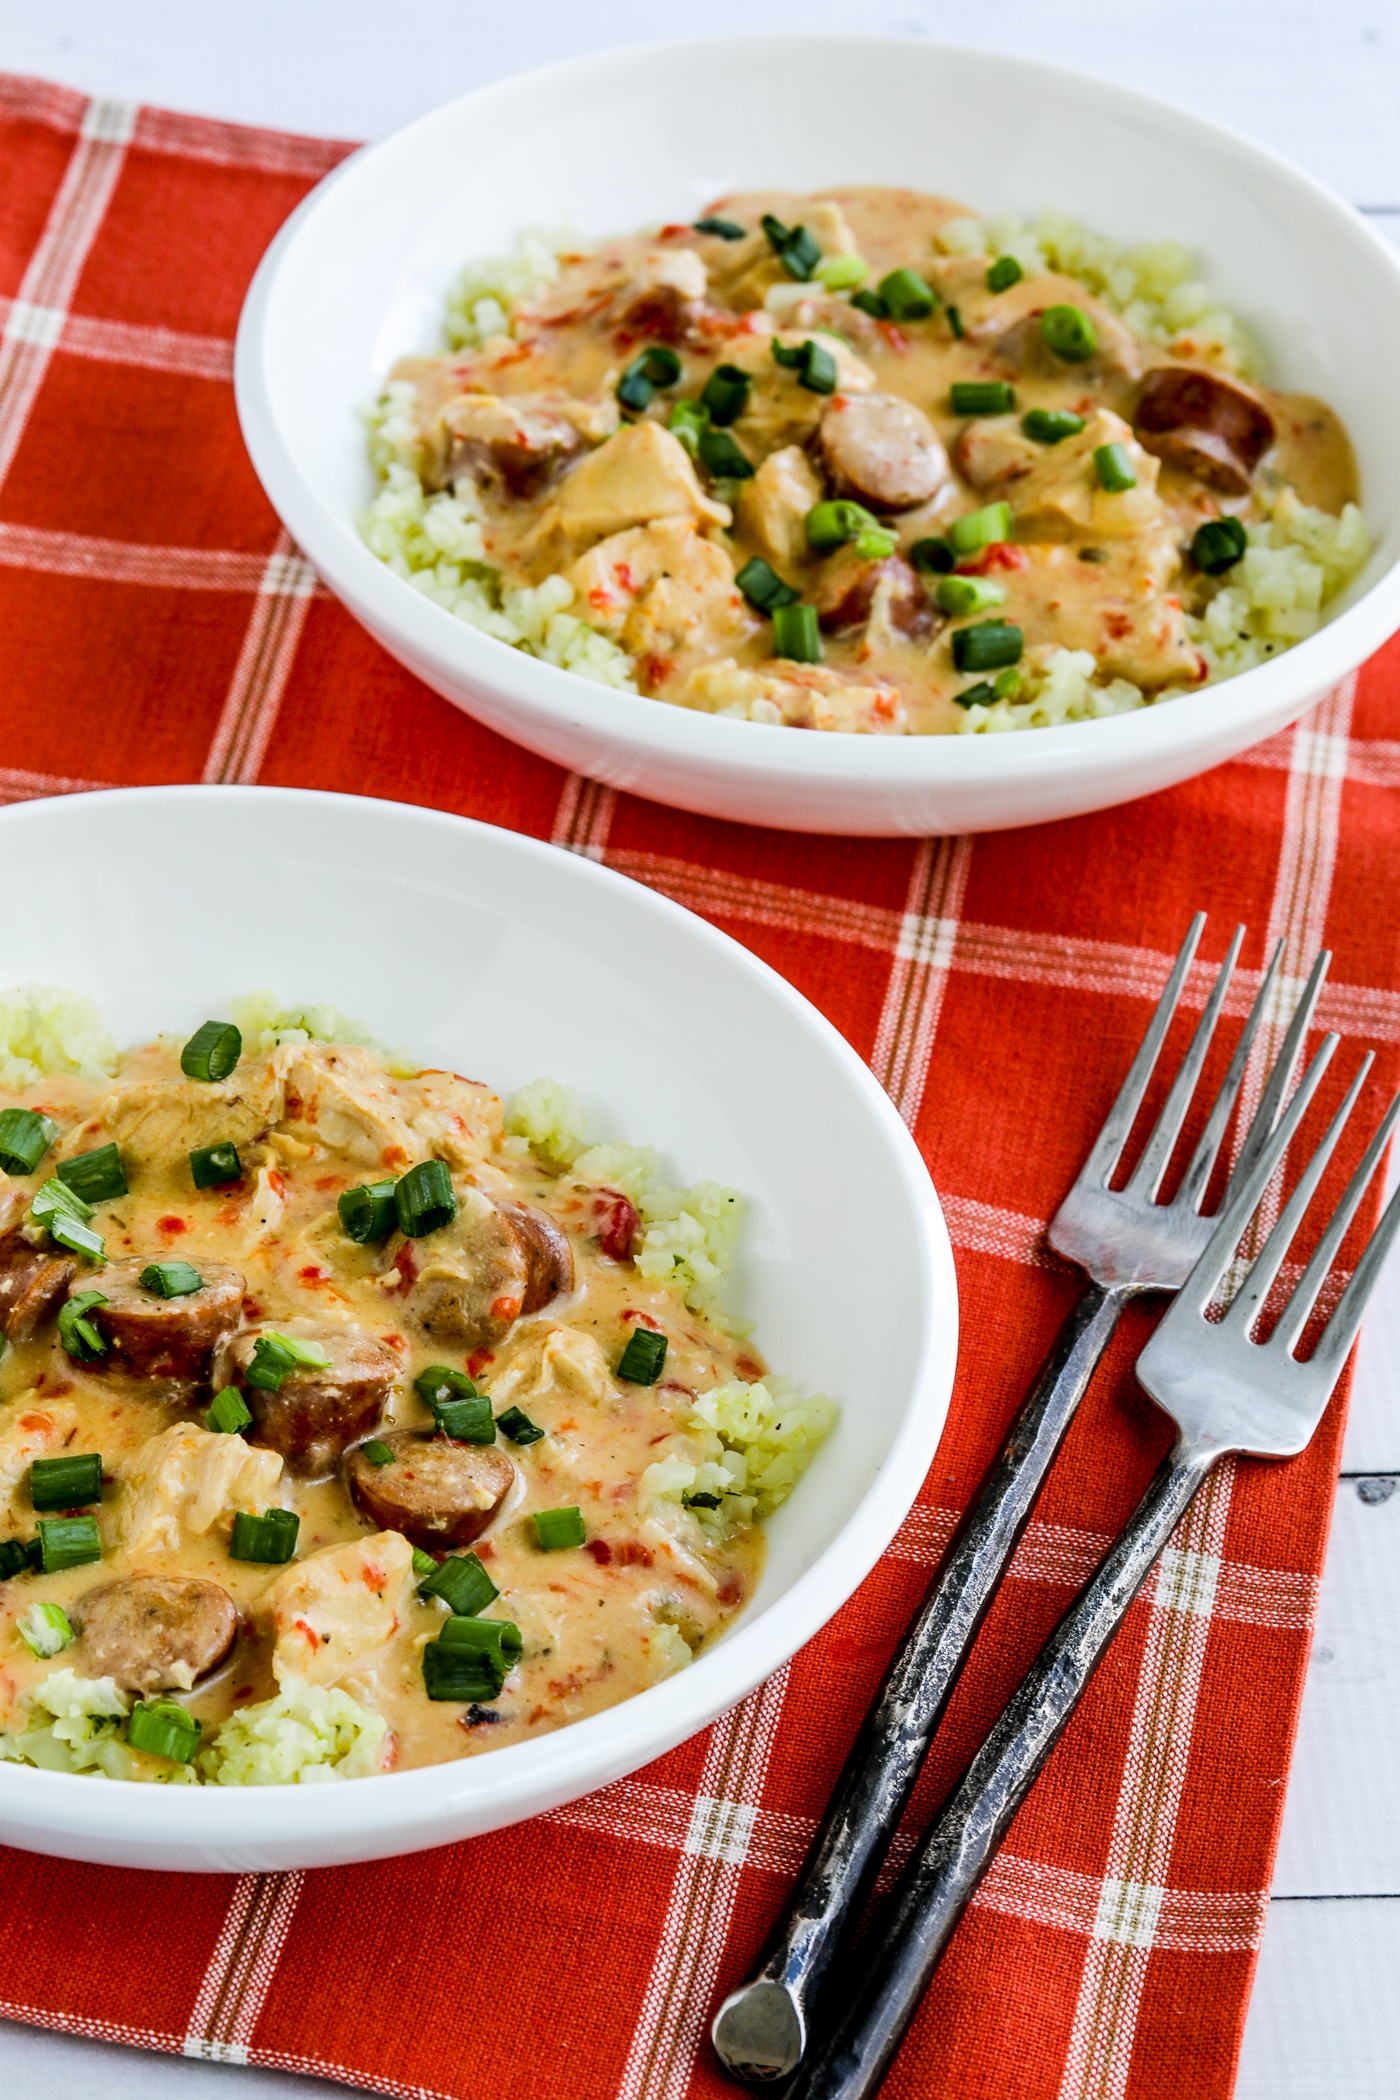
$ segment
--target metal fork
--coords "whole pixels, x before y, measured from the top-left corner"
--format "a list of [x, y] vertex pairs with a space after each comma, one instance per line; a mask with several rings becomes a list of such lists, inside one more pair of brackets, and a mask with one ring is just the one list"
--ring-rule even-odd
[[1400, 1193], [1391, 1200], [1307, 1362], [1292, 1354], [1400, 1113], [1400, 1096], [1392, 1103], [1265, 1344], [1251, 1333], [1366, 1078], [1368, 1055], [1221, 1322], [1206, 1318], [1271, 1179], [1337, 1045], [1327, 1037], [1274, 1133], [1225, 1207], [1206, 1248], [1137, 1363], [1138, 1381], [1177, 1424], [1178, 1437], [1121, 1537], [1051, 1638], [905, 1869], [892, 1897], [887, 1920], [865, 1951], [864, 1986], [821, 2057], [804, 2067], [786, 2100], [867, 2100], [876, 2092], [951, 1934], [1139, 1589], [1213, 1466], [1231, 1452], [1284, 1459], [1306, 1448], [1338, 1381], [1387, 1251], [1400, 1230]]
[[[1083, 1394], [1129, 1300], [1142, 1292], [1179, 1289], [1208, 1240], [1215, 1220], [1199, 1214], [1260, 1024], [1275, 994], [1283, 943], [1276, 948], [1178, 1191], [1169, 1205], [1156, 1200], [1202, 1071], [1246, 929], [1237, 928], [1178, 1074], [1126, 1187], [1109, 1188], [1148, 1088], [1195, 955], [1206, 914], [1195, 915], [1139, 1051], [1080, 1174], [1049, 1226], [1051, 1246], [1089, 1272], [1090, 1285], [1068, 1318], [975, 1501], [963, 1518], [858, 1735], [787, 1907], [752, 1978], [724, 2001], [712, 2026], [713, 2045], [729, 2073], [751, 2084], [790, 2078], [802, 2058], [821, 1987], [848, 1927], [860, 1916], [966, 1658]], [[1241, 1149], [1223, 1202], [1245, 1184], [1277, 1121], [1331, 958], [1319, 953]]]

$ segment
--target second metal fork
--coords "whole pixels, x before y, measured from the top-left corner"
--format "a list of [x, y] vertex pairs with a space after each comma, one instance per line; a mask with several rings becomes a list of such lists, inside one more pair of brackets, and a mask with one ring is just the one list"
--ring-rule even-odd
[[[1092, 1281], [1067, 1321], [975, 1501], [960, 1524], [853, 1747], [785, 1913], [754, 1976], [726, 1999], [713, 2024], [713, 2044], [726, 2069], [747, 2083], [766, 2084], [791, 2077], [804, 2056], [820, 1989], [844, 1935], [860, 1916], [962, 1667], [1081, 1399], [1129, 1300], [1143, 1292], [1177, 1290], [1208, 1242], [1216, 1220], [1200, 1212], [1261, 1023], [1275, 995], [1283, 944], [1276, 948], [1178, 1191], [1169, 1204], [1156, 1201], [1201, 1075], [1244, 935], [1238, 927], [1174, 1083], [1125, 1188], [1110, 1189], [1181, 997], [1206, 918], [1195, 916], [1137, 1055], [1077, 1180], [1049, 1226], [1050, 1245], [1086, 1270]], [[1325, 950], [1317, 958], [1241, 1149], [1222, 1206], [1246, 1183], [1279, 1118], [1329, 963]]]

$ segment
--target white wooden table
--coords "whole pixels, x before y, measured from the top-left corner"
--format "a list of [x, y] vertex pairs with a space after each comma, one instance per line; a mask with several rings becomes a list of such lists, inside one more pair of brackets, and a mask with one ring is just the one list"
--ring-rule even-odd
[[[1400, 246], [1400, 11], [1393, 0], [1065, 0], [1001, 0], [995, 11], [932, 0], [708, 0], [701, 16], [664, 22], [647, 0], [541, 0], [517, 9], [468, 4], [404, 14], [369, 0], [0, 0], [0, 68], [37, 73], [81, 88], [259, 124], [350, 138], [374, 138], [454, 92], [579, 50], [653, 39], [660, 30], [858, 29], [972, 41], [1074, 65], [1172, 99], [1242, 129], [1303, 165], [1359, 204]], [[1365, 1330], [1335, 1521], [1268, 1926], [1245, 2041], [1238, 2100], [1398, 2100], [1400, 2088], [1400, 1752], [1400, 1392], [1400, 1263]], [[310, 2082], [285, 2074], [160, 2058], [0, 2023], [0, 2092], [59, 2090], [70, 2100], [154, 2100], [194, 2094], [227, 2100], [305, 2100]]]

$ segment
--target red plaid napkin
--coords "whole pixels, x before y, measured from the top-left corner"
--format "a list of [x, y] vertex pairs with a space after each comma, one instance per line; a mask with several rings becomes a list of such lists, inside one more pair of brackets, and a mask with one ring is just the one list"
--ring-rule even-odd
[[[703, 2040], [712, 2008], [752, 1959], [798, 1865], [849, 1739], [939, 1553], [1078, 1286], [1041, 1237], [1139, 1037], [1192, 908], [1212, 907], [1211, 956], [1237, 917], [1250, 922], [1239, 1014], [1277, 937], [1295, 982], [1324, 938], [1337, 956], [1318, 1020], [1379, 1051], [1371, 1106], [1395, 1083], [1400, 967], [1390, 893], [1400, 828], [1395, 645], [1284, 736], [1154, 802], [1036, 831], [908, 843], [783, 836], [683, 816], [562, 774], [456, 713], [385, 656], [320, 587], [266, 505], [239, 440], [229, 379], [235, 318], [257, 257], [295, 202], [346, 150], [0, 79], [0, 793], [6, 800], [137, 781], [267, 781], [427, 802], [553, 839], [665, 891], [750, 944], [831, 1016], [891, 1090], [941, 1189], [959, 1259], [965, 1347], [949, 1428], [917, 1507], [875, 1573], [823, 1635], [741, 1707], [650, 1769], [553, 1815], [472, 1844], [366, 1868], [283, 1875], [150, 1877], [0, 1853], [0, 2010], [15, 2018], [162, 2050], [313, 2071], [400, 2095], [665, 2100], [727, 2092]], [[1228, 2094], [1259, 1937], [1337, 1465], [1341, 1405], [1296, 1464], [1225, 1466], [1187, 1518], [985, 1882], [888, 2083], [892, 2096], [955, 2092], [967, 2100], [1197, 2100]], [[1145, 1486], [1168, 1433], [1129, 1375], [1150, 1316], [1130, 1319], [1085, 1406], [955, 1700], [909, 1827], [938, 1800]]]

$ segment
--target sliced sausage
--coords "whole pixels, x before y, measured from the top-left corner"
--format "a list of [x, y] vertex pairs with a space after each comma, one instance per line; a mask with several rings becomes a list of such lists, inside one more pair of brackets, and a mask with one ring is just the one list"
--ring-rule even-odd
[[1151, 371], [1144, 382], [1132, 421], [1143, 446], [1171, 465], [1225, 494], [1237, 496], [1248, 493], [1252, 472], [1275, 438], [1274, 420], [1262, 401], [1252, 390], [1212, 372], [1185, 366], [1162, 366]]
[[187, 1690], [226, 1659], [237, 1635], [238, 1617], [233, 1599], [219, 1584], [190, 1576], [139, 1576], [106, 1584], [85, 1593], [74, 1609], [80, 1626], [84, 1670], [91, 1677], [112, 1677], [123, 1690], [145, 1694], [160, 1691]]
[[[332, 1471], [347, 1447], [377, 1425], [399, 1366], [394, 1355], [375, 1338], [354, 1325], [302, 1319], [242, 1330], [223, 1345], [215, 1360], [215, 1383], [237, 1385], [255, 1421], [248, 1438], [280, 1452], [292, 1471], [316, 1478]], [[315, 1345], [330, 1359], [330, 1368], [299, 1367], [288, 1374], [275, 1393], [246, 1379], [261, 1332], [280, 1334]]]
[[914, 405], [893, 394], [834, 394], [823, 413], [819, 433], [820, 448], [827, 471], [838, 491], [884, 511], [903, 511], [928, 500], [949, 476], [947, 455], [928, 417]]
[[57, 1312], [79, 1267], [76, 1261], [30, 1245], [19, 1229], [0, 1237], [0, 1331], [10, 1343], [26, 1342], [43, 1321]]
[[703, 300], [688, 297], [675, 285], [659, 284], [644, 289], [631, 298], [618, 315], [613, 336], [618, 348], [624, 351], [645, 340], [673, 347], [703, 347], [707, 341], [702, 322], [708, 308]]
[[563, 416], [521, 398], [507, 399], [484, 393], [466, 395], [451, 403], [443, 414], [443, 427], [448, 447], [441, 479], [450, 484], [465, 475], [482, 488], [518, 500], [528, 500], [538, 492], [582, 445], [581, 433]]
[[357, 1507], [381, 1529], [397, 1531], [425, 1550], [444, 1551], [468, 1545], [480, 1536], [497, 1513], [516, 1477], [512, 1459], [496, 1446], [470, 1445], [416, 1432], [398, 1432], [382, 1440], [395, 1454], [390, 1462], [375, 1466], [359, 1448], [348, 1453], [345, 1469], [347, 1483]]
[[214, 1350], [238, 1327], [246, 1279], [227, 1264], [202, 1261], [196, 1266], [203, 1280], [200, 1290], [168, 1300], [140, 1284], [144, 1263], [136, 1260], [110, 1264], [87, 1285], [101, 1292], [108, 1302], [91, 1308], [88, 1316], [108, 1343], [108, 1352], [93, 1368], [117, 1370], [134, 1376], [199, 1380], [207, 1378]]
[[898, 554], [876, 559], [862, 558], [851, 545], [832, 554], [823, 564], [812, 595], [823, 630], [834, 631], [868, 622], [880, 584], [889, 583], [885, 604], [889, 626], [909, 636], [930, 633], [934, 622], [927, 598], [911, 565]]
[[498, 1341], [517, 1317], [538, 1310], [574, 1285], [573, 1258], [567, 1237], [553, 1219], [533, 1207], [491, 1203], [475, 1191], [475, 1201], [464, 1202], [453, 1224], [420, 1241], [391, 1240], [387, 1260], [406, 1286], [410, 1310], [429, 1336], [474, 1348]]

